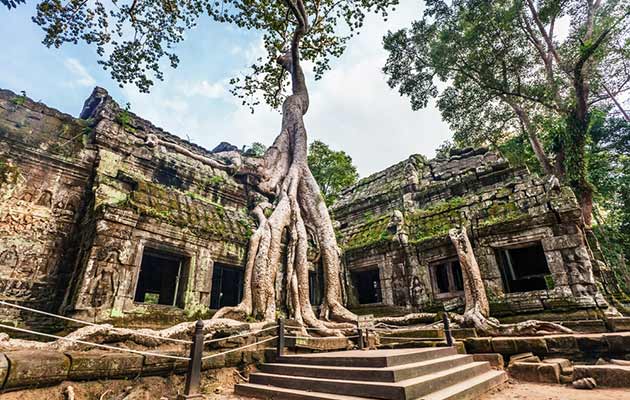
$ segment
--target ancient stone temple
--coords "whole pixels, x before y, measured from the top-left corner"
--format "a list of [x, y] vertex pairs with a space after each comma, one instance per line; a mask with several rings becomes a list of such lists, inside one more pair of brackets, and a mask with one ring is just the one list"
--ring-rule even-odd
[[[246, 186], [227, 174], [196, 161], [195, 156], [212, 156], [210, 152], [167, 133], [122, 109], [101, 89], [95, 89], [78, 119], [7, 91], [0, 91], [0, 296], [4, 299], [41, 309], [94, 318], [144, 314], [157, 307], [160, 313], [184, 309], [188, 314], [237, 303], [239, 299], [246, 245], [252, 226], [246, 206]], [[36, 317], [26, 312], [21, 316], [3, 314], [3, 319]], [[173, 146], [168, 149], [155, 145], [155, 137]]]
[[512, 167], [497, 155], [484, 149], [452, 150], [449, 157], [429, 160], [417, 155], [364, 179], [344, 191], [333, 209], [334, 218], [339, 224], [341, 244], [344, 249], [348, 276], [348, 302], [353, 305], [376, 303], [414, 308], [419, 310], [456, 309], [462, 306], [463, 294], [462, 274], [455, 249], [448, 237], [448, 230], [457, 224], [467, 226], [494, 315], [538, 312], [547, 310], [562, 311], [607, 306], [597, 287], [593, 271], [596, 262], [586, 240], [579, 207], [571, 190], [559, 186], [555, 179], [547, 182], [531, 174], [523, 167]]
[[[171, 135], [117, 105], [103, 89], [96, 88], [77, 119], [9, 91], [0, 90], [0, 298], [30, 307], [93, 320], [173, 315], [180, 319], [205, 314], [211, 309], [237, 304], [241, 300], [243, 272], [248, 239], [254, 226], [247, 209], [250, 187], [245, 176], [232, 175], [201, 162], [200, 158], [222, 159], [226, 145], [210, 151]], [[577, 204], [571, 191], [529, 174], [525, 168], [513, 168], [495, 154], [482, 150], [466, 150], [452, 153], [448, 159], [426, 160], [417, 154], [346, 189], [333, 211], [344, 253], [347, 302], [353, 306], [380, 304], [419, 310], [456, 309], [462, 305], [462, 274], [446, 231], [457, 224], [467, 224], [495, 314], [606, 307], [595, 280], [603, 276], [586, 241]], [[0, 307], [0, 318], [48, 330], [56, 329], [49, 320], [35, 314]], [[312, 303], [316, 305], [321, 297], [321, 275], [313, 265], [310, 277]]]

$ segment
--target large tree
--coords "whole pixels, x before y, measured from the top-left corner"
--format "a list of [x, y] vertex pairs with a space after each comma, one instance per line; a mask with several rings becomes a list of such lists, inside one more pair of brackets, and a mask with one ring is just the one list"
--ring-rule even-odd
[[308, 164], [310, 169], [319, 185], [325, 200], [328, 206], [332, 205], [338, 197], [342, 189], [355, 183], [358, 178], [358, 173], [356, 168], [352, 163], [352, 159], [346, 152], [333, 150], [328, 145], [318, 140], [311, 143], [309, 147]]
[[[57, 47], [65, 43], [83, 42], [96, 46], [102, 66], [112, 72], [112, 77], [122, 84], [134, 83], [143, 91], [149, 90], [153, 78], [162, 79], [160, 61], [166, 58], [174, 68], [179, 61], [172, 47], [183, 39], [185, 30], [194, 26], [199, 18], [205, 15], [217, 21], [233, 24], [241, 28], [260, 31], [268, 55], [252, 66], [251, 75], [233, 80], [235, 94], [242, 97], [244, 104], [255, 105], [261, 97], [272, 106], [282, 105], [282, 124], [280, 133], [262, 157], [248, 157], [236, 151], [222, 153], [220, 158], [207, 158], [188, 152], [201, 162], [239, 174], [247, 174], [256, 182], [258, 191], [252, 211], [258, 221], [258, 226], [250, 239], [246, 264], [243, 301], [237, 306], [220, 310], [215, 317], [245, 317], [251, 315], [261, 320], [275, 320], [277, 309], [276, 277], [282, 261], [286, 257], [285, 281], [289, 316], [326, 334], [334, 333], [335, 322], [350, 322], [357, 318], [341, 304], [340, 250], [337, 244], [330, 217], [319, 187], [307, 165], [307, 136], [303, 118], [309, 107], [309, 97], [302, 65], [304, 59], [313, 63], [316, 78], [329, 68], [330, 57], [341, 55], [348, 39], [361, 27], [367, 10], [385, 14], [397, 0], [351, 0], [340, 2], [333, 0], [273, 0], [257, 2], [246, 0], [135, 0], [110, 2], [74, 0], [63, 3], [59, 0], [43, 0], [37, 6], [37, 12], [33, 20], [45, 30], [44, 44]], [[309, 301], [307, 249], [310, 243], [315, 243], [325, 275], [325, 293], [319, 320]], [[2, 0], [10, 9], [20, 1]], [[180, 147], [163, 141], [167, 148]]]
[[[624, 112], [616, 97], [630, 88], [630, 7], [628, 0], [520, 0], [456, 0], [452, 1], [428, 0], [423, 19], [412, 23], [411, 28], [388, 33], [384, 40], [385, 49], [390, 53], [384, 69], [391, 87], [397, 87], [402, 95], [409, 96], [414, 109], [425, 107], [431, 98], [436, 98], [443, 117], [451, 125], [458, 143], [498, 145], [507, 138], [524, 133], [543, 172], [556, 175], [573, 188], [581, 205], [585, 224], [591, 225], [593, 190], [587, 174], [586, 146], [594, 106], [609, 103], [618, 105], [620, 112]], [[561, 32], [559, 26], [567, 24], [569, 32]]]

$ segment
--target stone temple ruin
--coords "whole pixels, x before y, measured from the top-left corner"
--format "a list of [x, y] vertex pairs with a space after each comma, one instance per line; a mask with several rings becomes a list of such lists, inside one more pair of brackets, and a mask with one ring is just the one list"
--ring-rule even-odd
[[[118, 106], [103, 89], [96, 88], [77, 119], [8, 91], [0, 92], [0, 299], [28, 306], [92, 320], [163, 318], [156, 323], [191, 318], [240, 301], [247, 242], [255, 223], [248, 213], [249, 184], [244, 176], [233, 176], [197, 161], [198, 156], [221, 158], [221, 148], [209, 151], [170, 134]], [[461, 222], [470, 224], [470, 235], [486, 286], [493, 316], [571, 313], [570, 319], [602, 324], [601, 314], [608, 306], [604, 296], [614, 292], [614, 280], [584, 231], [575, 197], [569, 189], [545, 181], [483, 149], [466, 149], [430, 161], [417, 154], [346, 189], [332, 210], [344, 256], [346, 303], [355, 309], [378, 309], [381, 313], [416, 310], [462, 310], [462, 273], [446, 231]], [[47, 331], [56, 329], [51, 319], [11, 308], [0, 308], [0, 318]], [[315, 262], [310, 272], [311, 302], [316, 305], [322, 298], [322, 274]], [[155, 136], [172, 147], [156, 145]]]

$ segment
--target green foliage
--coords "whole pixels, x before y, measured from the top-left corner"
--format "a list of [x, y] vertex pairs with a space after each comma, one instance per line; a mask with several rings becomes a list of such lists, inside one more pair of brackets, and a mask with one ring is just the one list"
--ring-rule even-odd
[[[163, 80], [162, 66], [178, 67], [179, 59], [174, 50], [185, 37], [186, 31], [193, 28], [203, 17], [242, 29], [255, 31], [261, 35], [266, 53], [252, 65], [250, 73], [232, 79], [232, 92], [246, 104], [252, 106], [260, 103], [261, 99], [273, 106], [280, 105], [288, 82], [287, 76], [275, 61], [291, 40], [296, 22], [289, 11], [286, 2], [281, 0], [257, 2], [238, 0], [195, 0], [94, 2], [80, 1], [39, 0], [33, 20], [46, 33], [42, 43], [49, 47], [59, 47], [66, 43], [75, 44], [83, 42], [96, 48], [100, 64], [111, 73], [112, 78], [121, 84], [134, 84], [143, 92], [149, 91], [156, 79]], [[348, 40], [359, 31], [368, 12], [374, 12], [386, 17], [389, 9], [399, 0], [351, 0], [340, 2], [334, 0], [304, 1], [305, 12], [310, 17], [309, 28], [303, 39], [301, 58], [312, 65], [316, 80], [329, 68], [331, 59], [340, 56], [345, 50]], [[1, 0], [7, 6], [18, 0]]]
[[[459, 146], [489, 145], [502, 152], [510, 161], [530, 166], [539, 163], [535, 170], [558, 175], [574, 189], [581, 199], [587, 199], [592, 189], [589, 179], [586, 146], [590, 128], [597, 116], [591, 105], [595, 102], [612, 104], [607, 89], [614, 93], [627, 90], [627, 82], [618, 76], [626, 76], [630, 60], [630, 10], [625, 0], [602, 2], [567, 1], [459, 0], [452, 2], [429, 0], [422, 19], [412, 23], [410, 28], [388, 33], [383, 40], [389, 55], [384, 68], [390, 86], [409, 98], [413, 109], [425, 108], [431, 99], [436, 99], [443, 118], [453, 130], [455, 144]], [[552, 28], [561, 18], [568, 22], [571, 33], [562, 40]], [[542, 143], [542, 151], [533, 154], [532, 140]]]
[[308, 164], [313, 175], [319, 186], [326, 203], [330, 207], [337, 199], [342, 189], [355, 183], [358, 178], [358, 173], [356, 168], [352, 163], [352, 158], [343, 151], [336, 151], [329, 148], [331, 147], [320, 141], [313, 141], [309, 147]]
[[125, 108], [116, 115], [115, 119], [123, 128], [124, 129], [128, 131], [133, 132], [135, 131], [135, 128], [134, 128], [130, 125], [132, 121], [132, 116], [130, 112], [131, 107], [130, 103], [126, 103]]
[[251, 146], [244, 151], [244, 155], [251, 157], [261, 157], [265, 154], [266, 148], [267, 147], [263, 144], [258, 142], [253, 142]]
[[220, 186], [226, 182], [225, 178], [221, 175], [214, 175], [209, 179], [208, 180], [208, 185], [213, 186]]
[[616, 117], [612, 116], [602, 120], [600, 117], [590, 131], [588, 150], [589, 180], [595, 184], [595, 197], [598, 206], [594, 212], [596, 224], [594, 228], [594, 233], [598, 239], [607, 262], [612, 267], [617, 268], [623, 265], [619, 255], [625, 255], [626, 260], [630, 260], [630, 123]]
[[11, 99], [11, 102], [15, 105], [20, 106], [24, 105], [25, 102], [27, 98], [26, 92], [25, 91], [21, 91], [21, 95], [19, 96], [17, 96]]

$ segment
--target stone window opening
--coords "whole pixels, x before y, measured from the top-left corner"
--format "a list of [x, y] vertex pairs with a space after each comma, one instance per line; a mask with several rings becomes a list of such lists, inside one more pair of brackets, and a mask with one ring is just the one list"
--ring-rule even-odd
[[353, 283], [356, 289], [359, 303], [362, 304], [382, 303], [382, 297], [380, 279], [380, 273], [378, 268], [371, 268], [366, 270], [354, 271], [351, 274]]
[[524, 244], [502, 248], [496, 250], [505, 291], [507, 293], [524, 292], [548, 289], [546, 277], [550, 276], [550, 272], [544, 252], [543, 248], [540, 242], [531, 242]]
[[150, 249], [145, 249], [143, 255], [135, 293], [134, 301], [138, 303], [166, 305], [184, 308], [185, 272], [184, 270], [186, 258], [181, 255]]
[[242, 299], [243, 293], [243, 277], [244, 273], [242, 268], [220, 263], [215, 263], [213, 269], [211, 294], [210, 299], [210, 309], [219, 309], [226, 306], [235, 306], [239, 304]]
[[448, 259], [432, 263], [429, 267], [433, 290], [434, 298], [439, 299], [444, 299], [462, 296], [464, 288], [461, 267], [458, 259]]

